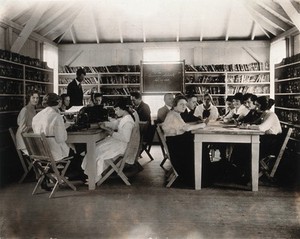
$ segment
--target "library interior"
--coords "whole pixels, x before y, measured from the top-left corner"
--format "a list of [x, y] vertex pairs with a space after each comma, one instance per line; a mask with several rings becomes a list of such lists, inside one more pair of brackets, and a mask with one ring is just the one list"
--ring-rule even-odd
[[0, 238], [244, 238], [300, 238], [300, 4], [298, 0], [42, 0], [2, 0], [0, 6]]

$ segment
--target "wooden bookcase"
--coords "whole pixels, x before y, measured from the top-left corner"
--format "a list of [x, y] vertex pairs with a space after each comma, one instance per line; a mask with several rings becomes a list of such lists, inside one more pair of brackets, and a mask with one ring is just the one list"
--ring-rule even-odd
[[228, 96], [233, 95], [238, 92], [244, 93], [252, 93], [258, 96], [266, 95], [270, 96], [270, 72], [267, 66], [256, 63], [246, 64], [220, 65], [216, 66], [212, 65], [198, 66], [190, 66], [186, 67], [184, 84], [185, 94], [192, 93], [200, 97], [205, 93], [209, 93], [212, 95], [215, 105], [220, 108], [225, 108], [225, 101]]
[[295, 141], [299, 144], [300, 140], [300, 54], [299, 54], [292, 57], [283, 59], [280, 64], [275, 65], [275, 100], [276, 102], [275, 111], [284, 127], [292, 127], [293, 131], [291, 139]]
[[[85, 69], [89, 69], [94, 72], [86, 73], [85, 79], [82, 84], [83, 89], [84, 93], [84, 103], [87, 104], [89, 100], [91, 93], [95, 92], [99, 92], [103, 93], [104, 97], [103, 101], [105, 105], [114, 105], [117, 99], [121, 97], [130, 98], [130, 92], [139, 91], [141, 86], [140, 83], [140, 72], [134, 71], [128, 71], [131, 70], [140, 70], [134, 66], [129, 66], [132, 68], [128, 69], [123, 67], [121, 68], [115, 68], [118, 66], [106, 66], [104, 67], [84, 67]], [[72, 68], [69, 68], [72, 73], [59, 73], [59, 79], [58, 90], [59, 94], [67, 93], [67, 86], [72, 80], [76, 78], [76, 67]], [[112, 72], [111, 70], [129, 70], [122, 72], [118, 71]], [[107, 72], [97, 72], [99, 69], [103, 71], [103, 69]]]

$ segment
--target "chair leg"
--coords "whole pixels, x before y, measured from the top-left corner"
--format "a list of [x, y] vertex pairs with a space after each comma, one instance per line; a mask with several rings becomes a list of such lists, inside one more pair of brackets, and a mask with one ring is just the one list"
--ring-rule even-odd
[[163, 166], [168, 158], [168, 157], [165, 156], [160, 164], [160, 168], [161, 166], [164, 170], [165, 168]]
[[131, 185], [129, 181], [128, 180], [128, 179], [124, 173], [122, 172], [118, 172], [118, 174], [127, 186], [130, 186]]
[[97, 183], [97, 186], [99, 186], [111, 175], [114, 171], [114, 169], [112, 168], [102, 177], [101, 178]]
[[177, 177], [175, 173], [172, 173], [169, 179], [169, 181], [167, 185], [165, 186], [169, 188], [169, 186], [170, 188], [172, 184], [173, 184]]
[[25, 167], [24, 170], [25, 172], [24, 173], [18, 182], [18, 183], [22, 183], [28, 174], [30, 169], [28, 170], [26, 169], [25, 171]]
[[35, 187], [34, 188], [34, 189], [32, 193], [33, 196], [36, 192], [38, 188], [41, 184], [45, 177], [45, 175], [42, 175], [38, 180], [38, 181]]
[[53, 197], [55, 193], [58, 188], [59, 184], [59, 180], [57, 180], [49, 196], [49, 198], [52, 198]]

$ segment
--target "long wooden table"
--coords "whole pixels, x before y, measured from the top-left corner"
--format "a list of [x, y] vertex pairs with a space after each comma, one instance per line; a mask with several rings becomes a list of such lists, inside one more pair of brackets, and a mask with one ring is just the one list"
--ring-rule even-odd
[[251, 165], [252, 191], [258, 191], [259, 167], [259, 142], [260, 144], [259, 136], [265, 133], [257, 130], [241, 129], [235, 127], [231, 127], [227, 125], [223, 125], [220, 123], [216, 123], [213, 125], [208, 125], [206, 128], [193, 131], [191, 132], [195, 134], [194, 142], [195, 150], [194, 156], [195, 156], [195, 190], [201, 190], [202, 164], [202, 144], [205, 143], [251, 143]]
[[89, 172], [88, 179], [88, 184], [89, 190], [94, 190], [96, 182], [95, 183], [96, 169], [96, 157], [95, 152], [96, 146], [96, 142], [105, 138], [107, 135], [104, 130], [100, 129], [86, 129], [88, 130], [83, 130], [72, 132], [68, 132], [68, 137], [66, 142], [69, 143], [86, 143], [87, 149], [86, 158], [87, 156], [87, 171]]

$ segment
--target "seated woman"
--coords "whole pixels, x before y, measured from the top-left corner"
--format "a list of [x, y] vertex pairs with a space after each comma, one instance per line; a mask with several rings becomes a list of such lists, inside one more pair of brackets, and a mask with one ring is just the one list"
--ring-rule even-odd
[[255, 122], [260, 119], [261, 113], [262, 112], [258, 112], [256, 109], [255, 101], [257, 100], [257, 96], [253, 94], [249, 93], [247, 93], [244, 95], [243, 102], [244, 100], [244, 105], [249, 109], [249, 113], [243, 118], [238, 122], [243, 123], [247, 123], [251, 124]]
[[[134, 123], [134, 118], [132, 114], [128, 105], [124, 101], [120, 101], [114, 106], [116, 115], [119, 119], [108, 122], [100, 123], [99, 126], [107, 131], [110, 136], [104, 139], [105, 140], [100, 141], [96, 147], [96, 156], [97, 154], [96, 162], [97, 168], [95, 181], [97, 182], [101, 179], [101, 175], [104, 170], [109, 166], [105, 162], [106, 159], [109, 159], [125, 153], [135, 122]], [[82, 168], [86, 174], [88, 174], [87, 170], [87, 158], [85, 157], [82, 163]]]
[[[70, 155], [74, 154], [70, 149], [66, 143], [67, 137], [67, 133], [64, 122], [59, 110], [61, 99], [57, 94], [53, 93], [48, 93], [44, 98], [44, 105], [47, 107], [42, 110], [33, 118], [32, 123], [33, 132], [39, 134], [44, 133], [47, 138], [48, 143], [53, 157], [55, 161], [57, 161]], [[83, 179], [82, 177], [84, 176], [80, 167], [80, 163], [78, 162], [81, 158], [74, 157], [67, 171], [66, 175], [72, 173], [74, 176], [75, 172], [78, 176], [78, 179]], [[50, 190], [47, 184], [46, 177], [45, 180], [42, 184], [42, 188], [46, 190]]]
[[[185, 97], [181, 95], [175, 97], [171, 111], [167, 114], [166, 118], [162, 125], [163, 130], [166, 137], [166, 142], [168, 146], [169, 151], [172, 164], [175, 169], [178, 173], [180, 179], [186, 184], [190, 186], [194, 186], [194, 135], [189, 131], [206, 127], [206, 123], [195, 124], [191, 125], [184, 122], [180, 114], [184, 112], [186, 108], [187, 101]], [[203, 168], [207, 169], [204, 165]]]
[[205, 93], [204, 95], [204, 99], [203, 103], [197, 106], [194, 113], [194, 116], [198, 117], [203, 120], [204, 119], [208, 119], [211, 121], [216, 121], [219, 116], [218, 110], [216, 106], [213, 105], [213, 101], [212, 97], [209, 93]]
[[61, 94], [61, 105], [59, 109], [61, 112], [65, 112], [66, 110], [70, 108], [70, 96], [66, 94]]
[[272, 106], [273, 106], [275, 102], [273, 99], [269, 99], [265, 96], [260, 96], [262, 97], [258, 97], [256, 101], [255, 100], [256, 109], [261, 115], [260, 119], [261, 123], [256, 125], [254, 124], [247, 127], [247, 128], [251, 129], [255, 129], [266, 132], [265, 133], [265, 135], [260, 136], [260, 158], [264, 157], [272, 152], [273, 152], [277, 137], [273, 137], [283, 132], [280, 123], [280, 122], [276, 114], [270, 110]]
[[249, 112], [249, 111], [243, 103], [243, 94], [241, 93], [236, 93], [233, 97], [233, 101], [234, 109], [222, 119], [226, 123], [235, 123], [239, 121], [246, 116]]
[[32, 122], [33, 118], [36, 114], [36, 107], [39, 101], [39, 96], [40, 98], [39, 92], [35, 90], [36, 91], [33, 91], [29, 92], [26, 98], [27, 104], [25, 107], [23, 107], [18, 116], [17, 121], [18, 126], [19, 126], [16, 133], [16, 138], [17, 148], [21, 150], [24, 154], [28, 154], [27, 150], [22, 137], [20, 133], [27, 132], [28, 132], [32, 131]]
[[[278, 141], [277, 135], [281, 133], [282, 131], [281, 127], [280, 122], [277, 116], [274, 112], [270, 111], [271, 107], [273, 106], [275, 102], [273, 99], [269, 99], [265, 96], [261, 96], [256, 99], [255, 103], [257, 112], [261, 113], [260, 124], [254, 124], [245, 126], [241, 126], [241, 128], [245, 128], [255, 130], [259, 130], [265, 132], [265, 135], [260, 135], [260, 159], [261, 159], [272, 153], [279, 148], [276, 145]], [[250, 161], [251, 150], [250, 146], [246, 144], [242, 144], [235, 148], [232, 156], [234, 164], [236, 165], [239, 170], [240, 175], [243, 183], [248, 182], [250, 177], [250, 170], [251, 164], [250, 166], [251, 159]], [[247, 157], [245, 158], [241, 158], [241, 154]]]

